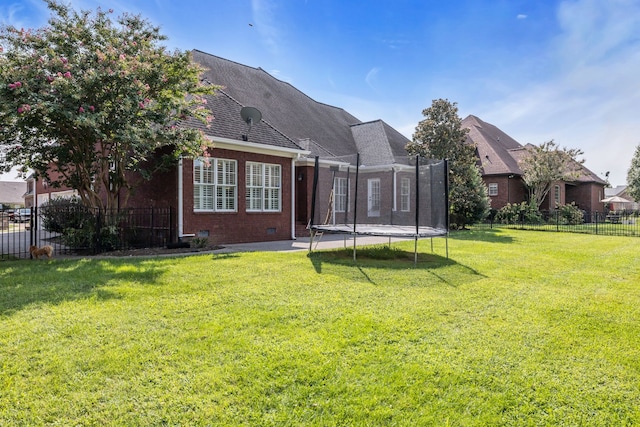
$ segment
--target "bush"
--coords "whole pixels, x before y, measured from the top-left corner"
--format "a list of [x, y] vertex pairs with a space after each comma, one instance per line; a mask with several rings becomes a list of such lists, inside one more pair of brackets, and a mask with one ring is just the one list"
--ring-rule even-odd
[[42, 205], [38, 211], [42, 219], [42, 226], [47, 231], [65, 234], [65, 230], [74, 229], [74, 230], [81, 229], [95, 222], [94, 216], [81, 202], [79, 198], [74, 197], [72, 198], [56, 198], [49, 201]]
[[524, 202], [519, 203], [521, 204], [507, 204], [497, 212], [495, 219], [497, 223], [508, 224], [524, 223], [531, 224], [541, 224], [543, 220], [542, 216], [535, 205], [535, 204]]
[[200, 249], [205, 248], [209, 246], [209, 239], [205, 237], [195, 237], [190, 240], [191, 247], [192, 245], [194, 248], [198, 248]]
[[584, 223], [584, 212], [577, 207], [573, 201], [570, 205], [563, 205], [559, 206], [558, 210], [558, 214], [563, 224], [570, 225], [576, 225]]

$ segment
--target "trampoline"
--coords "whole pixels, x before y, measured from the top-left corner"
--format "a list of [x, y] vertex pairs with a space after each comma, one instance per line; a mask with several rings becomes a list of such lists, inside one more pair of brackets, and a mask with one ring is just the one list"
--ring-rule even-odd
[[448, 166], [446, 160], [429, 160], [418, 156], [396, 159], [396, 163], [389, 165], [360, 165], [360, 155], [353, 158], [315, 159], [311, 214], [309, 225], [311, 235], [309, 252], [313, 250], [313, 242], [325, 233], [340, 233], [353, 237], [353, 255], [356, 260], [357, 235], [383, 236], [414, 239], [414, 260], [417, 264], [417, 244], [419, 239], [445, 236], [447, 257], [448, 253], [449, 206], [448, 201]]

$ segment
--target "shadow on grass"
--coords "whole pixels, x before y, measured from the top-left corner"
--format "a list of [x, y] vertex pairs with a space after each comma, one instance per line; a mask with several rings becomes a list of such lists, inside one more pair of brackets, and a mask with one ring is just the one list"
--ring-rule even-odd
[[18, 261], [6, 266], [0, 273], [0, 316], [7, 316], [34, 304], [57, 304], [62, 302], [93, 298], [99, 301], [120, 298], [119, 294], [108, 289], [118, 282], [126, 281], [148, 284], [154, 284], [166, 268], [162, 264], [147, 262], [130, 263], [126, 260], [82, 259], [83, 260], [27, 261]]
[[449, 238], [455, 240], [477, 241], [481, 241], [493, 243], [505, 243], [507, 244], [515, 242], [511, 236], [504, 235], [500, 229], [480, 228], [478, 229], [473, 229], [454, 231], [449, 234]]
[[357, 268], [364, 279], [373, 285], [377, 285], [369, 271], [382, 270], [397, 271], [399, 275], [403, 271], [410, 270], [424, 272], [424, 277], [430, 277], [441, 283], [456, 287], [463, 283], [467, 283], [482, 279], [483, 275], [471, 268], [458, 263], [454, 260], [431, 253], [425, 253], [419, 252], [416, 264], [414, 252], [391, 247], [384, 245], [366, 246], [357, 249], [355, 262], [352, 248], [315, 251], [309, 254], [308, 257], [313, 265], [316, 272], [321, 274], [326, 267], [343, 266]]

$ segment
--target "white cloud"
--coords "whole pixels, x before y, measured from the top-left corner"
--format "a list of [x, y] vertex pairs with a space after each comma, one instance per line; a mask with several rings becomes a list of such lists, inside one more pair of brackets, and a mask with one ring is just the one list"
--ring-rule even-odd
[[509, 96], [494, 101], [475, 114], [501, 128], [522, 143], [540, 143], [553, 138], [559, 145], [583, 150], [587, 168], [603, 177], [605, 172], [610, 171], [610, 180], [613, 185], [626, 183], [626, 173], [636, 145], [640, 142], [640, 121], [636, 115], [640, 102], [640, 80], [637, 75], [640, 68], [640, 41], [636, 38], [640, 31], [640, 3], [622, 0], [581, 0], [562, 2], [559, 7], [557, 17], [561, 32], [549, 47], [556, 70], [544, 80], [535, 84], [521, 83], [521, 87], [513, 88]]
[[528, 16], [525, 14], [519, 14], [515, 17], [519, 20], [522, 20], [527, 19]]
[[276, 23], [276, 15], [275, 17], [276, 4], [270, 0], [252, 0], [252, 12], [254, 27], [261, 36], [261, 41], [266, 45], [268, 50], [273, 54], [278, 54], [281, 35]]
[[366, 74], [365, 79], [366, 84], [371, 88], [375, 90], [375, 85], [380, 68], [376, 67], [374, 67]]
[[[29, 0], [10, 3], [0, 6], [0, 24], [5, 25], [11, 25], [17, 28], [33, 28], [38, 27], [45, 23], [49, 14], [45, 4], [40, 1]], [[37, 11], [36, 16], [32, 12]]]

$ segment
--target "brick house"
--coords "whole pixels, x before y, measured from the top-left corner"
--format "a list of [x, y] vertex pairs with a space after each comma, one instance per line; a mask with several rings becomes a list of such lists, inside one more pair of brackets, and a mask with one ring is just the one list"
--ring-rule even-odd
[[[206, 69], [202, 81], [222, 87], [215, 95], [207, 97], [207, 106], [215, 117], [209, 128], [196, 121], [184, 124], [200, 128], [213, 144], [206, 158], [183, 158], [175, 168], [157, 175], [150, 181], [138, 181], [126, 207], [174, 207], [176, 212], [174, 223], [178, 238], [207, 237], [214, 243], [221, 244], [292, 239], [309, 233], [306, 229], [311, 209], [312, 180], [315, 157], [319, 157], [324, 168], [343, 157], [361, 153], [361, 163], [369, 166], [407, 161], [405, 147], [409, 140], [383, 121], [362, 122], [343, 109], [315, 101], [288, 83], [278, 80], [263, 70], [241, 64], [199, 51], [193, 50], [192, 58]], [[46, 183], [37, 181], [34, 190], [34, 203], [71, 190], [46, 188]], [[250, 125], [242, 116], [243, 107], [253, 107], [261, 113], [261, 118]]]
[[[462, 120], [462, 127], [469, 129], [466, 143], [475, 144], [483, 180], [487, 186], [492, 208], [499, 209], [509, 203], [519, 203], [528, 199], [528, 192], [522, 180], [522, 171], [519, 166], [519, 162], [527, 153], [527, 148], [493, 125], [485, 122], [475, 116], [471, 115]], [[558, 205], [568, 204], [575, 202], [577, 207], [589, 213], [602, 211], [603, 205], [600, 201], [604, 196], [604, 190], [607, 183], [585, 167], [580, 165], [579, 173], [575, 181], [561, 181], [553, 183], [551, 190], [541, 205], [541, 210], [552, 210]]]

